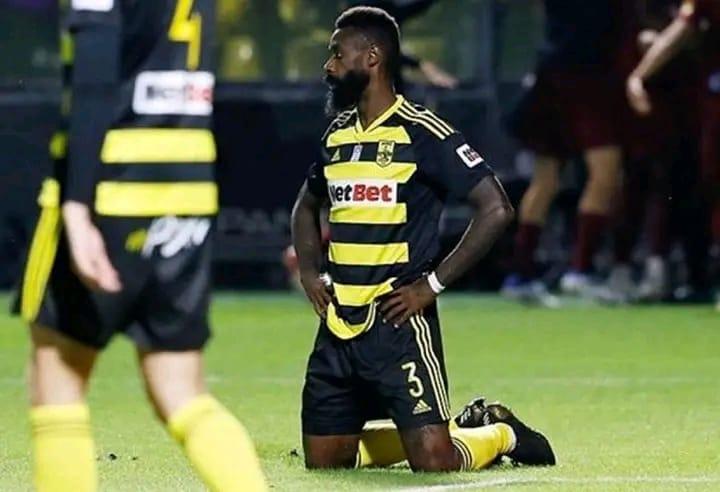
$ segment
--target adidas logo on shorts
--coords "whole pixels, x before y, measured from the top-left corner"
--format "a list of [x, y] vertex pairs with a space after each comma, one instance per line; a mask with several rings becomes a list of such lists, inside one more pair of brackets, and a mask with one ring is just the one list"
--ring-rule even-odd
[[413, 410], [413, 415], [416, 415], [432, 411], [432, 409], [424, 400], [420, 399], [415, 406]]

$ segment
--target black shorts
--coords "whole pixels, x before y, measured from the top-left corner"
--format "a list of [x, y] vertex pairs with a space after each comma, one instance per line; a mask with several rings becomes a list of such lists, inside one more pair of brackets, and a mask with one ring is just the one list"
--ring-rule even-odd
[[209, 302], [212, 219], [206, 217], [192, 218], [118, 218], [101, 217], [94, 220], [102, 234], [110, 260], [118, 272], [123, 286], [121, 292], [112, 294], [89, 291], [72, 271], [67, 243], [62, 233], [58, 208], [43, 208], [34, 236], [16, 306], [25, 320], [58, 331], [74, 340], [98, 349], [104, 348], [116, 333], [125, 333], [140, 348], [151, 350], [183, 351], [201, 348], [209, 338], [208, 310]]
[[372, 327], [360, 336], [347, 340], [336, 338], [322, 322], [309, 360], [302, 398], [302, 433], [309, 435], [358, 435], [367, 421], [390, 417], [400, 430], [447, 422], [450, 418], [446, 374], [437, 311], [435, 306], [425, 310], [424, 316], [415, 316], [406, 324], [398, 328], [382, 321], [379, 316]]

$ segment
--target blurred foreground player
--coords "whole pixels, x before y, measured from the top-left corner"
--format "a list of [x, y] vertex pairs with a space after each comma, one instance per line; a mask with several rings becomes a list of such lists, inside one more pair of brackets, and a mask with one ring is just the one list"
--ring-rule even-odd
[[115, 333], [123, 332], [133, 340], [149, 397], [157, 414], [185, 451], [202, 480], [214, 491], [260, 491], [266, 488], [253, 445], [235, 417], [207, 392], [202, 367], [202, 350], [209, 336], [208, 320], [211, 222], [217, 210], [217, 190], [212, 176], [216, 150], [210, 127], [214, 81], [209, 55], [213, 39], [214, 0], [72, 0], [62, 44], [65, 66], [64, 130], [54, 137], [51, 149], [56, 159], [53, 177], [45, 181], [39, 200], [42, 210], [29, 254], [18, 303], [23, 318], [30, 324], [32, 340], [30, 371], [35, 484], [39, 491], [92, 491], [97, 489], [95, 453], [85, 395], [96, 358]]
[[[522, 424], [505, 406], [474, 401], [450, 427], [449, 403], [436, 297], [487, 252], [514, 215], [504, 191], [482, 158], [457, 131], [430, 111], [395, 94], [393, 82], [399, 58], [399, 30], [393, 18], [378, 8], [359, 7], [347, 10], [337, 19], [329, 47], [331, 54], [324, 67], [330, 90], [328, 105], [332, 113], [340, 112], [322, 138], [322, 160], [312, 165], [293, 210], [293, 240], [298, 256], [302, 284], [322, 322], [308, 364], [302, 404], [303, 443], [307, 468], [351, 468], [355, 466], [385, 466], [407, 459], [414, 471], [476, 470], [487, 466], [503, 455], [525, 464], [554, 464], [555, 458], [546, 438]], [[439, 263], [438, 223], [443, 202], [449, 195], [464, 199], [474, 208], [473, 220], [459, 244], [449, 256]], [[327, 258], [323, 258], [318, 215], [324, 203], [329, 203], [330, 240]], [[377, 424], [362, 430], [368, 420], [391, 417], [395, 425]]]
[[[675, 20], [659, 35], [642, 60], [627, 80], [627, 94], [633, 108], [640, 114], [650, 114], [654, 109], [646, 84], [662, 67], [668, 63], [693, 36], [700, 35], [702, 43], [702, 58], [700, 100], [700, 148], [701, 172], [705, 197], [712, 206], [712, 231], [715, 244], [720, 246], [720, 3], [716, 0], [685, 0]], [[720, 311], [720, 289], [716, 293], [716, 307]]]
[[594, 255], [608, 229], [609, 217], [618, 194], [622, 176], [622, 156], [617, 126], [617, 110], [622, 100], [622, 82], [615, 74], [613, 64], [620, 28], [617, 0], [594, 0], [579, 2], [575, 0], [544, 0], [546, 18], [545, 38], [535, 73], [526, 78], [527, 92], [511, 117], [511, 130], [536, 156], [535, 168], [530, 185], [522, 199], [519, 211], [519, 225], [515, 240], [514, 271], [505, 281], [502, 292], [509, 297], [551, 306], [557, 306], [557, 300], [548, 294], [544, 284], [538, 280], [534, 256], [552, 203], [560, 188], [560, 171], [563, 164], [574, 158], [583, 157], [588, 175], [578, 206], [576, 238], [571, 268], [561, 279], [561, 290], [571, 294], [587, 293]]

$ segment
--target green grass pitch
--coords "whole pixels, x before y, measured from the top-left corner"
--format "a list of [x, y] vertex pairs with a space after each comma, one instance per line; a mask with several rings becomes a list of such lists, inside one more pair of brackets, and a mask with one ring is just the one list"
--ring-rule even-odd
[[[212, 312], [216, 334], [207, 353], [207, 372], [212, 391], [245, 422], [254, 439], [273, 490], [283, 491], [398, 490], [547, 490], [720, 490], [720, 317], [708, 308], [651, 307], [611, 309], [578, 305], [557, 311], [526, 309], [489, 296], [449, 295], [442, 298], [441, 308], [453, 411], [457, 411], [471, 397], [481, 394], [508, 402], [523, 419], [547, 433], [558, 454], [559, 466], [549, 469], [515, 469], [508, 467], [475, 473], [413, 475], [403, 465], [394, 469], [322, 473], [304, 471], [300, 455], [291, 451], [300, 449], [299, 400], [306, 358], [314, 337], [315, 321], [309, 307], [300, 296], [285, 294], [217, 295]], [[169, 491], [202, 490], [180, 451], [154, 419], [143, 397], [131, 345], [119, 337], [100, 361], [90, 393], [94, 433], [97, 440], [102, 491]], [[29, 446], [24, 375], [29, 340], [20, 322], [0, 313], [0, 491], [29, 490]]]

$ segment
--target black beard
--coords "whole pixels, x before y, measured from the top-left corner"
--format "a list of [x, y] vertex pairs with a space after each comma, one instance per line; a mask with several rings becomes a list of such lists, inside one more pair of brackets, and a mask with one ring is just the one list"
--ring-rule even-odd
[[327, 75], [324, 80], [329, 87], [327, 95], [325, 111], [327, 116], [331, 117], [342, 111], [357, 105], [363, 93], [369, 82], [369, 74], [361, 72], [350, 71], [342, 78], [337, 78]]

